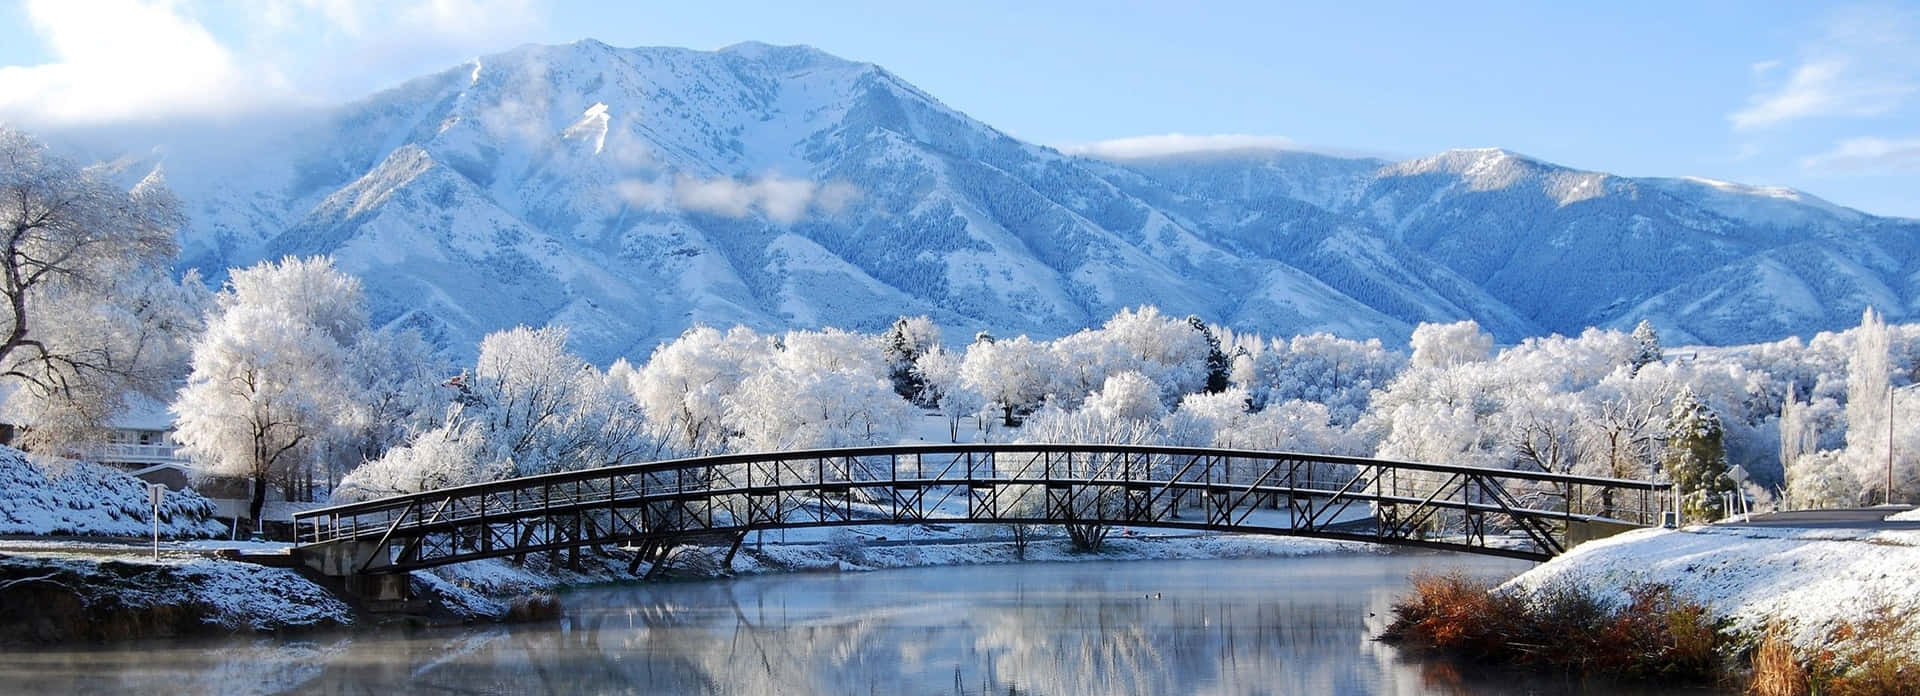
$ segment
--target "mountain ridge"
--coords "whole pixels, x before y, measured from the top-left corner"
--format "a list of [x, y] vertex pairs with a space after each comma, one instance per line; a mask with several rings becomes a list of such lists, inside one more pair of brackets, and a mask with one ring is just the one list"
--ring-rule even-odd
[[1685, 178], [1634, 178], [1577, 170], [1498, 148], [1456, 149], [1399, 162], [1259, 148], [1106, 161], [1020, 141], [951, 108], [880, 66], [843, 59], [809, 47], [744, 42], [721, 49], [621, 48], [589, 40], [487, 55], [338, 107], [241, 164], [202, 165], [164, 155], [125, 158], [127, 177], [164, 176], [188, 204], [182, 263], [219, 279], [222, 269], [284, 254], [336, 254], [342, 268], [366, 278], [375, 321], [416, 326], [450, 352], [466, 353], [482, 333], [519, 324], [567, 323], [590, 359], [638, 358], [693, 323], [878, 329], [900, 314], [930, 314], [960, 339], [978, 330], [1056, 336], [1099, 322], [1120, 308], [1144, 303], [1269, 335], [1323, 330], [1399, 343], [1416, 322], [1475, 318], [1503, 340], [1652, 320], [1672, 342], [1741, 343], [1845, 327], [1871, 302], [1894, 320], [1910, 317], [1920, 275], [1920, 222], [1867, 215], [1798, 191]]

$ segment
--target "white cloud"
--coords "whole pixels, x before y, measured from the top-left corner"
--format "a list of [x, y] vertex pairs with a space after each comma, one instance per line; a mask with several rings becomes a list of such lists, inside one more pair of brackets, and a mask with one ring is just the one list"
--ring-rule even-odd
[[247, 75], [230, 52], [197, 23], [175, 14], [170, 8], [127, 0], [97, 3], [79, 3], [37, 0], [24, 6], [34, 31], [60, 62], [41, 66], [0, 68], [0, 113], [31, 122], [103, 122], [143, 116], [167, 116], [214, 107], [247, 97], [236, 89], [243, 82], [274, 84], [276, 77], [263, 71]]
[[[1763, 128], [1805, 118], [1830, 116], [1873, 117], [1893, 113], [1920, 91], [1920, 32], [1913, 12], [1877, 7], [1855, 7], [1836, 14], [1827, 23], [1821, 35], [1802, 47], [1800, 59], [1791, 64], [1776, 60], [1754, 63], [1751, 73], [1762, 88], [1750, 97], [1747, 105], [1727, 117], [1737, 130]], [[1783, 82], [1775, 77], [1784, 68], [1787, 74]]]
[[810, 212], [834, 216], [860, 197], [860, 191], [849, 183], [836, 181], [823, 184], [810, 180], [771, 174], [750, 180], [724, 176], [707, 179], [681, 173], [675, 175], [671, 182], [630, 179], [616, 184], [616, 193], [629, 204], [655, 210], [667, 210], [676, 206], [682, 209], [734, 218], [745, 218], [757, 211], [768, 219], [781, 224], [791, 224], [802, 219]]
[[1875, 137], [1860, 137], [1840, 141], [1832, 151], [1805, 158], [1800, 162], [1803, 168], [1814, 172], [1845, 174], [1895, 174], [1920, 173], [1920, 138], [1890, 139]]
[[50, 63], [0, 68], [0, 118], [29, 124], [88, 125], [187, 116], [228, 115], [292, 104], [339, 100], [358, 96], [427, 70], [448, 67], [544, 25], [544, 3], [536, 0], [436, 0], [405, 5], [367, 0], [268, 0], [220, 5], [189, 5], [163, 0], [32, 0], [24, 6], [33, 34], [49, 49]]
[[1272, 150], [1298, 150], [1302, 148], [1289, 137], [1239, 134], [1189, 135], [1177, 133], [1168, 134], [1131, 137], [1060, 147], [1061, 151], [1069, 154], [1109, 160], [1125, 160], [1185, 154], [1253, 149]]

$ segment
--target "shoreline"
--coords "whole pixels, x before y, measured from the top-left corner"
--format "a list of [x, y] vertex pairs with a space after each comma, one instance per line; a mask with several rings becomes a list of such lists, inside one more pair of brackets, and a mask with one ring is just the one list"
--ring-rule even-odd
[[1642, 529], [1587, 543], [1500, 584], [1477, 584], [1457, 576], [1422, 577], [1393, 606], [1394, 621], [1381, 638], [1416, 649], [1491, 664], [1608, 678], [1665, 680], [1670, 678], [1744, 688], [1748, 694], [1803, 696], [1808, 693], [1907, 694], [1920, 674], [1920, 593], [1913, 592], [1914, 569], [1920, 568], [1920, 531], [1906, 524], [1807, 528], [1729, 522], [1676, 529]]
[[[632, 556], [623, 551], [581, 554], [581, 570], [548, 567], [544, 557], [530, 556], [522, 567], [499, 559], [466, 562], [411, 574], [415, 611], [377, 614], [299, 570], [208, 556], [209, 549], [164, 548], [158, 563], [123, 540], [75, 538], [43, 541], [15, 538], [16, 548], [0, 550], [0, 644], [17, 648], [99, 645], [159, 639], [184, 640], [239, 635], [302, 637], [322, 633], [390, 630], [399, 627], [444, 627], [544, 619], [559, 611], [552, 597], [594, 586], [645, 583], [646, 563], [637, 575], [625, 571]], [[1358, 553], [1393, 553], [1397, 550], [1373, 544], [1292, 537], [1218, 534], [1113, 537], [1101, 551], [1076, 552], [1064, 538], [1030, 540], [1023, 556], [1011, 541], [950, 537], [906, 539], [872, 547], [837, 539], [743, 545], [729, 569], [717, 567], [725, 547], [688, 547], [673, 557], [674, 570], [659, 581], [712, 581], [734, 577], [813, 572], [863, 572], [931, 566], [1297, 557]]]

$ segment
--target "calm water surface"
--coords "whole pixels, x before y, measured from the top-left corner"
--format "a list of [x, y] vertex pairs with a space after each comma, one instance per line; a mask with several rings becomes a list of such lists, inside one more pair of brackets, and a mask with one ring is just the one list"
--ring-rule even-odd
[[1405, 590], [1411, 571], [1458, 568], [1489, 578], [1511, 577], [1531, 564], [1455, 555], [1341, 555], [1291, 559], [1053, 564], [932, 568], [848, 574], [811, 574], [587, 589], [566, 594], [564, 619], [548, 623], [282, 640], [144, 644], [101, 650], [0, 653], [0, 691], [11, 693], [99, 693], [550, 694], [585, 693], [706, 694], [1625, 694], [1639, 691], [1483, 672], [1442, 662], [1414, 660], [1368, 638], [1383, 628], [1389, 602]]

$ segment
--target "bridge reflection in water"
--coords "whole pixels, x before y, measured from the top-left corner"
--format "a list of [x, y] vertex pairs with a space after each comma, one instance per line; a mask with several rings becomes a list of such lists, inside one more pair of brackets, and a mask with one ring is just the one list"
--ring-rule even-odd
[[812, 527], [936, 523], [1114, 525], [1315, 537], [1445, 549], [1534, 560], [1560, 554], [1589, 529], [1652, 525], [1670, 505], [1670, 483], [1312, 454], [1177, 447], [1077, 444], [967, 444], [876, 447], [720, 455], [584, 470], [436, 490], [315, 510], [297, 515], [298, 553], [306, 564], [336, 577], [392, 574], [469, 560], [628, 543], [642, 550], [635, 563], [661, 557], [675, 545], [714, 539], [739, 541], [747, 532]]

